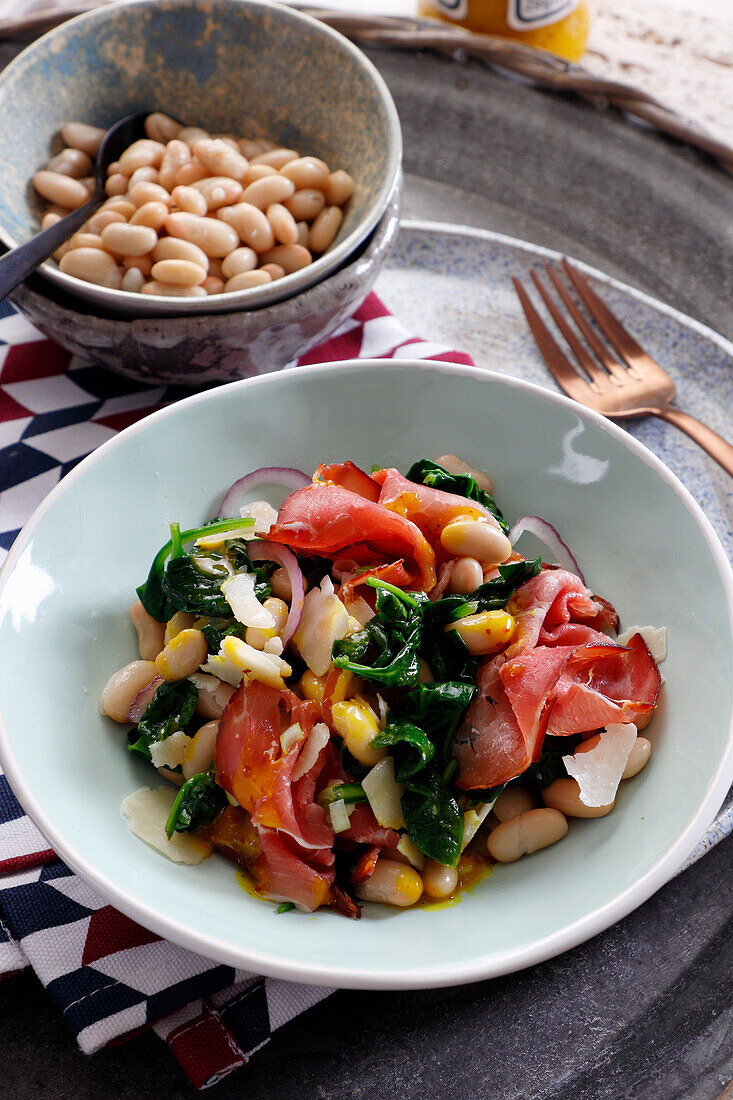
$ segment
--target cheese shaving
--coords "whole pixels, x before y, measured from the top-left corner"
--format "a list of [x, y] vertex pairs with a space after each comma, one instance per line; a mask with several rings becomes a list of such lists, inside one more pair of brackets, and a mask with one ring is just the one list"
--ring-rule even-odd
[[183, 731], [179, 730], [163, 740], [150, 745], [150, 754], [153, 765], [158, 768], [163, 767], [175, 768], [183, 763], [191, 740]]
[[635, 634], [640, 634], [657, 665], [666, 659], [667, 653], [667, 632], [665, 627], [656, 628], [651, 626], [640, 627], [633, 626], [619, 634], [616, 640], [619, 645], [626, 646]]
[[598, 742], [591, 750], [562, 757], [568, 774], [576, 780], [580, 789], [580, 799], [586, 806], [597, 807], [610, 805], [615, 799], [619, 784], [637, 735], [637, 728], [633, 723], [608, 725], [598, 736]]
[[248, 573], [238, 573], [224, 581], [221, 587], [222, 593], [229, 604], [236, 619], [245, 626], [263, 629], [274, 629], [275, 621], [271, 613], [260, 603], [255, 594], [255, 575]]
[[212, 850], [211, 845], [202, 838], [190, 833], [176, 833], [169, 839], [165, 832], [165, 825], [177, 792], [170, 787], [154, 790], [144, 787], [128, 795], [122, 803], [121, 810], [133, 834], [174, 862], [192, 865], [200, 863]]

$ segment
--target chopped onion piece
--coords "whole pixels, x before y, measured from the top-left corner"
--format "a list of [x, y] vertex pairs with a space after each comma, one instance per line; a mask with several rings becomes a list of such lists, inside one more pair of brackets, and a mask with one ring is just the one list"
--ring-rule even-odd
[[311, 484], [311, 478], [301, 471], [293, 468], [279, 467], [261, 467], [237, 480], [229, 489], [225, 495], [218, 510], [218, 515], [223, 518], [237, 518], [241, 513], [241, 509], [246, 506], [246, 498], [254, 489], [263, 484], [274, 485], [280, 485], [293, 490], [299, 489]]
[[342, 798], [331, 803], [328, 808], [330, 820], [334, 833], [339, 833], [347, 831], [350, 826], [350, 817], [353, 807], [348, 806]]
[[390, 756], [386, 756], [376, 764], [362, 781], [363, 788], [378, 824], [384, 828], [400, 829], [406, 827], [401, 802], [401, 798], [404, 792], [404, 786], [396, 781], [394, 769], [394, 759]]
[[121, 809], [131, 831], [135, 835], [174, 862], [195, 865], [201, 862], [212, 850], [211, 845], [201, 837], [191, 833], [176, 833], [169, 839], [165, 832], [165, 825], [177, 793], [170, 787], [154, 790], [142, 788], [128, 795], [122, 803]]
[[280, 735], [280, 741], [283, 754], [285, 755], [298, 743], [304, 739], [305, 735], [299, 722], [295, 722]]
[[250, 573], [238, 573], [226, 580], [221, 586], [222, 593], [229, 604], [236, 619], [245, 626], [271, 630], [275, 625], [275, 621], [272, 615], [260, 602], [255, 594], [255, 575]]
[[281, 634], [283, 643], [286, 647], [300, 624], [304, 603], [304, 578], [294, 554], [287, 547], [264, 540], [252, 544], [248, 551], [251, 561], [274, 561], [279, 563], [287, 572], [291, 587], [291, 604], [287, 620]]
[[574, 556], [557, 531], [548, 521], [536, 516], [523, 516], [514, 524], [509, 533], [510, 541], [513, 547], [521, 535], [526, 531], [532, 534], [544, 544], [555, 559], [551, 564], [557, 564], [578, 576], [585, 585], [585, 579]]
[[179, 765], [183, 764], [187, 750], [190, 744], [190, 739], [183, 730], [178, 730], [163, 740], [156, 743], [151, 744], [150, 749], [151, 761], [156, 768], [163, 767], [175, 768]]
[[622, 724], [610, 724], [599, 735], [598, 743], [590, 750], [562, 757], [568, 774], [578, 782], [581, 802], [590, 807], [607, 806], [614, 801], [621, 778], [637, 735], [636, 726], [632, 723]]
[[642, 638], [656, 663], [658, 664], [664, 661], [667, 655], [667, 632], [665, 627], [656, 628], [649, 626], [642, 627], [634, 626], [619, 634], [616, 640], [618, 645], [627, 646], [632, 637], [638, 633]]

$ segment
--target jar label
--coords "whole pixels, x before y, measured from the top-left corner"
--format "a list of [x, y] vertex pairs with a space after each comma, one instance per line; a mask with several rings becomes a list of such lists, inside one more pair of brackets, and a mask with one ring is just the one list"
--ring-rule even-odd
[[448, 18], [458, 21], [465, 19], [468, 13], [468, 0], [428, 0], [428, 3], [441, 14]]
[[580, 0], [508, 0], [507, 7], [507, 23], [512, 30], [519, 31], [527, 31], [547, 26], [559, 21], [572, 13], [580, 4]]

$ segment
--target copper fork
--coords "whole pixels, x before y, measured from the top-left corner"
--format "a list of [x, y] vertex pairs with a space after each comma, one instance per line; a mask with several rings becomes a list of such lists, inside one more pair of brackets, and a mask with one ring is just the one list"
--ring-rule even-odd
[[565, 313], [534, 269], [530, 275], [550, 314], [577, 360], [575, 366], [553, 337], [532, 303], [524, 287], [516, 277], [513, 282], [537, 345], [550, 371], [562, 389], [573, 399], [611, 418], [630, 418], [654, 414], [673, 424], [691, 437], [733, 477], [733, 446], [705, 424], [674, 406], [675, 384], [668, 374], [633, 338], [593, 290], [586, 278], [564, 258], [563, 268], [591, 316], [605, 337], [603, 341], [578, 307], [563, 280], [551, 264], [545, 264], [545, 270], [568, 314], [594, 354], [583, 344]]

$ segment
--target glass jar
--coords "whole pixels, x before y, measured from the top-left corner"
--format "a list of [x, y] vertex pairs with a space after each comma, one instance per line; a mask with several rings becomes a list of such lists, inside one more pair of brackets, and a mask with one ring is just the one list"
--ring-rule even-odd
[[418, 0], [418, 14], [462, 26], [470, 31], [514, 39], [555, 53], [571, 61], [578, 61], [584, 53], [588, 35], [588, 9], [586, 0]]

